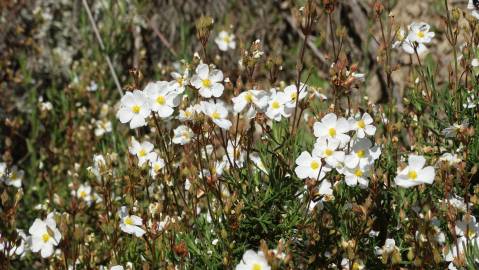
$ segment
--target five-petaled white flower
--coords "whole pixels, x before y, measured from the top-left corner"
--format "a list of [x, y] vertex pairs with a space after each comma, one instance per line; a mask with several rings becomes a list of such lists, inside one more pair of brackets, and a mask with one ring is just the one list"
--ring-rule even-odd
[[146, 162], [152, 158], [151, 154], [155, 154], [156, 153], [152, 152], [154, 148], [154, 145], [148, 141], [139, 142], [133, 137], [132, 136], [131, 142], [131, 146], [129, 147], [129, 151], [132, 155], [136, 155], [138, 159], [138, 166], [143, 166]]
[[435, 174], [435, 169], [431, 166], [424, 167], [426, 162], [425, 157], [411, 154], [408, 159], [408, 166], [401, 170], [396, 177], [395, 180], [396, 185], [407, 188], [426, 183], [431, 185], [434, 180]]
[[300, 101], [306, 97], [308, 92], [308, 88], [306, 84], [301, 83], [299, 89], [299, 93], [297, 88], [295, 84], [285, 87], [284, 92], [283, 90], [286, 100], [286, 107], [290, 108], [294, 108], [296, 107], [296, 103]]
[[338, 140], [330, 140], [324, 137], [322, 138], [318, 138], [317, 142], [315, 143], [313, 151], [313, 155], [320, 156], [318, 157], [324, 158], [325, 162], [330, 166], [334, 168], [339, 164], [337, 163], [343, 162], [346, 154], [342, 151], [337, 151], [340, 143]]
[[372, 142], [366, 138], [364, 138], [355, 140], [351, 148], [351, 152], [345, 158], [344, 162], [347, 168], [354, 168], [358, 166], [364, 166], [371, 165], [375, 160], [379, 158], [381, 151], [378, 145], [372, 147]]
[[133, 234], [137, 237], [142, 237], [146, 232], [142, 227], [143, 223], [142, 218], [138, 216], [134, 215], [129, 215], [126, 207], [122, 206], [119, 212], [120, 218], [121, 218], [120, 223], [120, 229], [124, 232], [128, 233], [129, 234]]
[[120, 121], [121, 123], [125, 123], [130, 122], [130, 128], [132, 129], [147, 125], [145, 120], [150, 114], [151, 111], [148, 99], [142, 91], [136, 90], [133, 92], [128, 92], [122, 97], [121, 102], [121, 106], [116, 116]]
[[266, 116], [272, 120], [277, 121], [281, 121], [282, 116], [283, 117], [287, 118], [291, 116], [292, 110], [291, 108], [286, 107], [286, 103], [288, 102], [288, 98], [287, 98], [285, 93], [280, 91], [277, 92], [276, 89], [272, 88], [271, 91], [270, 97], [268, 103], [268, 107], [266, 112]]
[[78, 198], [83, 200], [88, 203], [91, 203], [93, 199], [92, 194], [92, 189], [90, 185], [88, 184], [81, 184], [77, 187], [79, 188], [75, 191], [72, 191], [72, 195], [76, 196]]
[[363, 138], [366, 136], [364, 135], [372, 136], [376, 133], [376, 128], [373, 124], [372, 126], [373, 121], [372, 117], [367, 113], [364, 113], [360, 119], [354, 118], [353, 117], [349, 118], [350, 126], [352, 130], [356, 131], [356, 136], [359, 138]]
[[313, 127], [314, 131], [314, 135], [318, 138], [326, 138], [330, 140], [338, 140], [340, 143], [340, 147], [344, 147], [350, 140], [350, 136], [345, 133], [350, 132], [350, 126], [348, 122], [345, 118], [339, 118], [333, 113], [329, 113], [322, 118], [320, 122], [315, 122]]
[[192, 130], [188, 127], [184, 125], [179, 125], [174, 131], [174, 136], [172, 140], [173, 143], [176, 144], [184, 145], [189, 143], [191, 140], [194, 134]]
[[204, 114], [211, 118], [212, 121], [221, 128], [227, 130], [231, 127], [232, 124], [230, 120], [227, 119], [228, 115], [228, 111], [224, 105], [220, 103], [215, 103], [202, 101], [201, 104], [202, 110]]
[[319, 180], [324, 179], [325, 173], [328, 169], [322, 165], [321, 157], [315, 155], [311, 155], [309, 152], [305, 151], [296, 159], [296, 164], [295, 173], [297, 174], [298, 178], [302, 179], [311, 178]]
[[235, 113], [240, 113], [246, 109], [246, 113], [245, 114], [248, 119], [255, 118], [257, 111], [263, 111], [268, 104], [268, 96], [266, 92], [262, 90], [258, 90], [252, 89], [254, 90], [248, 90], [242, 93], [237, 96], [232, 98], [233, 104], [233, 109]]
[[164, 81], [160, 81], [156, 82], [149, 82], [143, 91], [149, 100], [151, 110], [158, 113], [161, 118], [165, 118], [171, 116], [174, 111], [174, 107], [178, 106], [180, 100], [178, 95], [172, 86], [168, 82]]
[[174, 91], [178, 94], [182, 94], [185, 90], [186, 87], [189, 83], [189, 71], [190, 70], [186, 69], [183, 74], [181, 74], [177, 72], [172, 72], [171, 75], [172, 76], [174, 80], [172, 81], [170, 81], [170, 85]]
[[46, 258], [52, 255], [54, 251], [54, 247], [58, 245], [61, 239], [61, 234], [56, 225], [56, 221], [54, 219], [54, 213], [50, 213], [45, 220], [36, 219], [29, 229], [29, 232], [31, 236], [31, 248], [32, 252], [40, 252], [42, 257]]
[[416, 42], [420, 44], [430, 43], [435, 34], [434, 32], [430, 32], [430, 25], [426, 23], [422, 22], [418, 23], [414, 22], [409, 25], [409, 31], [407, 39], [412, 42]]
[[358, 185], [362, 188], [366, 188], [368, 186], [369, 180], [368, 181], [369, 174], [369, 170], [370, 172], [369, 166], [365, 165], [367, 166], [358, 166], [354, 168], [348, 168], [344, 171], [345, 179], [345, 183], [349, 186], [354, 186]]
[[150, 155], [149, 163], [150, 161], [150, 173], [151, 177], [156, 177], [157, 174], [164, 168], [165, 164], [164, 160], [160, 157], [159, 157], [157, 153], [154, 153]]
[[233, 34], [226, 31], [221, 31], [215, 39], [215, 42], [220, 50], [222, 51], [226, 51], [230, 49], [234, 49], [233, 50], [236, 48], [235, 36]]
[[[22, 180], [24, 176], [24, 172], [23, 170], [19, 170], [16, 166], [12, 166], [6, 175], [4, 175], [3, 180], [4, 181], [6, 185], [13, 186], [17, 188], [20, 188], [22, 184]], [[2, 179], [0, 176], [0, 180], [2, 180]], [[1, 175], [1, 171], [0, 173]]]
[[262, 251], [256, 252], [252, 250], [247, 250], [243, 255], [241, 262], [235, 267], [235, 270], [270, 270], [271, 268], [268, 263]]
[[400, 46], [406, 53], [411, 54], [415, 54], [417, 50], [418, 55], [420, 55], [424, 54], [428, 50], [426, 46], [422, 43], [417, 43], [415, 44], [410, 40], [408, 38], [405, 31], [401, 28], [396, 33], [396, 40], [393, 44], [392, 48], [396, 48]]
[[223, 81], [223, 75], [222, 71], [216, 69], [210, 70], [207, 64], [199, 64], [196, 69], [196, 74], [191, 78], [191, 83], [195, 88], [199, 89], [199, 93], [203, 98], [219, 97], [222, 95], [224, 88], [223, 84], [220, 83]]

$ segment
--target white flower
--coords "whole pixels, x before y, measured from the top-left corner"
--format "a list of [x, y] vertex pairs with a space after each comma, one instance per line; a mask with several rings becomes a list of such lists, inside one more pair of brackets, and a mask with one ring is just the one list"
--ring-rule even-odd
[[351, 153], [346, 156], [344, 160], [344, 164], [349, 168], [354, 168], [358, 166], [362, 166], [362, 167], [370, 165], [377, 159], [378, 159], [381, 153], [379, 146], [372, 147], [372, 144], [370, 140], [366, 138], [355, 140], [351, 150]]
[[246, 117], [249, 119], [255, 118], [257, 110], [263, 111], [268, 104], [268, 96], [266, 91], [260, 90], [249, 90], [244, 92], [243, 92], [236, 97], [233, 97], [232, 100], [234, 104], [233, 109], [235, 113], [240, 113], [246, 109]]
[[296, 164], [295, 173], [297, 174], [298, 178], [302, 179], [311, 178], [319, 180], [324, 179], [325, 173], [328, 169], [322, 165], [322, 162], [320, 157], [313, 155], [306, 151], [304, 151], [296, 160]]
[[435, 35], [435, 34], [436, 33], [428, 31], [430, 30], [430, 25], [426, 23], [422, 22], [418, 23], [414, 22], [409, 25], [409, 33], [407, 39], [412, 42], [416, 42], [420, 44], [429, 43]]
[[239, 168], [242, 168], [244, 164], [246, 157], [246, 152], [242, 150], [240, 146], [238, 145], [234, 145], [232, 141], [228, 141], [227, 150], [227, 156], [224, 157], [227, 162], [231, 161], [234, 164]]
[[268, 263], [262, 251], [256, 252], [252, 250], [247, 250], [243, 255], [241, 262], [235, 267], [235, 270], [270, 270], [271, 268]]
[[148, 97], [150, 103], [150, 107], [152, 111], [157, 112], [160, 117], [164, 118], [168, 117], [172, 115], [174, 111], [174, 107], [178, 106], [180, 100], [177, 93], [168, 82], [164, 81], [159, 81], [157, 82], [152, 82], [148, 83], [144, 90], [145, 95]]
[[174, 131], [174, 136], [172, 140], [173, 143], [183, 145], [188, 144], [191, 140], [194, 135], [193, 131], [188, 127], [184, 125], [179, 125]]
[[3, 181], [3, 177], [6, 176], [7, 172], [7, 167], [5, 162], [0, 162], [0, 181]]
[[92, 202], [92, 189], [90, 185], [88, 184], [80, 184], [77, 190], [76, 191], [72, 191], [72, 195], [77, 197], [78, 198], [83, 200], [88, 203]]
[[202, 101], [201, 103], [201, 107], [204, 114], [211, 118], [212, 121], [221, 128], [227, 130], [231, 127], [232, 123], [227, 119], [228, 115], [228, 111], [223, 104], [219, 103], [215, 103]]
[[341, 266], [343, 270], [361, 270], [365, 269], [365, 267], [364, 263], [360, 260], [356, 259], [352, 264], [352, 266], [350, 269], [350, 260], [346, 258], [343, 258], [341, 262]]
[[479, 237], [479, 225], [476, 221], [476, 219], [473, 215], [465, 214], [462, 219], [462, 220], [456, 222], [455, 229], [456, 234], [459, 236], [464, 236], [470, 239], [476, 238]]
[[149, 161], [150, 161], [150, 173], [151, 177], [156, 177], [156, 176], [160, 171], [160, 170], [164, 168], [165, 164], [164, 160], [155, 153], [154, 152], [154, 157], [151, 157]]
[[374, 125], [370, 125], [374, 122], [372, 118], [368, 113], [364, 113], [360, 119], [356, 119], [352, 117], [347, 120], [351, 123], [350, 124], [352, 130], [356, 131], [356, 136], [359, 138], [363, 138], [366, 136], [364, 135], [372, 136], [374, 135], [376, 131], [376, 127]]
[[393, 239], [387, 238], [385, 242], [385, 243], [382, 248], [377, 250], [377, 254], [379, 255], [386, 254], [390, 254], [396, 250], [397, 249], [398, 249], [395, 244], [395, 240]]
[[456, 123], [442, 130], [442, 134], [447, 138], [452, 138], [456, 137], [458, 133], [467, 128], [469, 124], [467, 120], [466, 120], [461, 123], [463, 124], [458, 124]]
[[120, 265], [116, 265], [114, 266], [113, 266], [109, 269], [112, 270], [124, 270], [124, 267]]
[[474, 93], [470, 92], [468, 92], [466, 98], [466, 103], [463, 104], [463, 108], [470, 109], [475, 108], [479, 102], [477, 101]]
[[344, 171], [345, 177], [345, 183], [349, 186], [354, 186], [358, 185], [362, 188], [364, 188], [368, 187], [369, 181], [368, 179], [369, 175], [370, 167], [368, 166], [358, 166], [354, 168], [348, 168]]
[[471, 65], [473, 68], [479, 67], [479, 59], [475, 58], [473, 60], [472, 58]]
[[223, 94], [224, 87], [221, 83], [223, 80], [223, 75], [222, 71], [215, 69], [210, 72], [208, 65], [204, 64], [199, 64], [196, 69], [196, 74], [191, 78], [191, 83], [195, 88], [199, 89], [199, 93], [202, 97], [206, 98], [215, 97], [219, 97]]
[[432, 166], [424, 167], [426, 161], [424, 157], [411, 154], [408, 159], [408, 166], [399, 172], [395, 179], [396, 185], [407, 188], [411, 187], [425, 183], [430, 184], [434, 181], [435, 174], [435, 170]]
[[450, 165], [452, 165], [460, 163], [462, 160], [463, 159], [459, 158], [457, 154], [449, 153], [444, 153], [439, 159], [438, 161], [440, 161], [446, 162]]
[[121, 218], [120, 223], [120, 229], [124, 232], [128, 233], [129, 234], [133, 234], [137, 237], [142, 237], [144, 233], [145, 235], [145, 230], [141, 228], [143, 223], [141, 217], [134, 215], [129, 215], [126, 207], [122, 206], [119, 212], [120, 218]]
[[[4, 181], [6, 185], [13, 186], [17, 188], [20, 188], [22, 184], [22, 180], [24, 176], [24, 172], [23, 170], [19, 170], [16, 166], [12, 166], [6, 176], [4, 176]], [[1, 181], [1, 177], [0, 179]]]
[[337, 163], [343, 162], [345, 157], [345, 152], [337, 150], [339, 146], [340, 142], [337, 140], [329, 140], [324, 137], [322, 138], [318, 138], [314, 146], [313, 155], [315, 155], [325, 159], [325, 162], [330, 166], [334, 168], [339, 164]]
[[330, 140], [338, 140], [340, 143], [340, 147], [344, 147], [350, 140], [350, 136], [345, 134], [350, 131], [350, 126], [348, 122], [345, 118], [339, 118], [333, 113], [329, 113], [322, 118], [320, 122], [315, 122], [313, 127], [314, 131], [314, 135], [318, 138], [326, 138]]
[[197, 113], [198, 114], [202, 112], [200, 104], [196, 104], [192, 106], [190, 106], [184, 110], [180, 110], [179, 113], [178, 119], [183, 122], [193, 120], [193, 119]]
[[285, 86], [284, 92], [283, 90], [286, 100], [286, 107], [291, 108], [295, 108], [296, 106], [296, 102], [298, 102], [305, 98], [307, 94], [308, 88], [305, 84], [301, 83], [299, 88], [299, 94], [296, 85], [290, 85], [286, 87]]
[[154, 147], [153, 144], [146, 140], [141, 143], [139, 143], [136, 139], [132, 137], [131, 142], [131, 146], [129, 147], [129, 151], [132, 155], [136, 155], [138, 159], [138, 166], [143, 166], [152, 156]]
[[[5, 247], [8, 246], [9, 248], [8, 256], [15, 256], [13, 255], [21, 256], [25, 255], [25, 253], [29, 248], [27, 244], [27, 243], [31, 241], [30, 239], [31, 238], [26, 235], [24, 231], [20, 229], [16, 229], [18, 237], [12, 242], [8, 242], [8, 240], [6, 239], [2, 239], [1, 234], [0, 232], [0, 252], [4, 254], [6, 254]], [[6, 245], [4, 244], [9, 243]], [[16, 244], [19, 243], [19, 245]], [[20, 240], [19, 242], [17, 241]]]
[[54, 213], [50, 213], [45, 220], [42, 220], [37, 218], [29, 229], [29, 232], [31, 236], [31, 248], [32, 252], [40, 252], [42, 257], [46, 258], [52, 255], [54, 251], [54, 247], [58, 245], [62, 237], [60, 231], [57, 229], [56, 222], [54, 219]]
[[232, 34], [225, 31], [221, 31], [215, 39], [215, 42], [220, 50], [222, 51], [226, 51], [229, 49], [235, 49], [236, 47], [235, 36]]
[[144, 93], [138, 90], [133, 91], [135, 92], [128, 92], [122, 97], [121, 101], [121, 105], [119, 110], [116, 115], [121, 123], [125, 123], [130, 122], [130, 128], [132, 129], [147, 125], [145, 120], [150, 114], [151, 111], [148, 99], [147, 98]]
[[106, 162], [103, 155], [99, 154], [95, 154], [93, 157], [93, 166], [88, 167], [87, 170], [96, 177], [98, 181], [100, 181], [102, 173], [103, 168], [106, 167]]
[[292, 111], [290, 108], [286, 107], [286, 103], [288, 102], [288, 98], [287, 98], [285, 93], [283, 92], [277, 92], [274, 88], [271, 90], [271, 94], [268, 103], [268, 107], [266, 112], [266, 116], [272, 120], [277, 121], [281, 121], [282, 116], [283, 117], [287, 118], [291, 116]]
[[108, 133], [112, 131], [112, 122], [106, 119], [104, 120], [99, 120], [95, 121], [96, 128], [94, 129], [95, 136], [100, 137], [104, 135], [106, 133]]
[[174, 80], [170, 82], [171, 88], [178, 94], [182, 94], [185, 90], [186, 87], [189, 83], [189, 71], [190, 70], [186, 69], [183, 74], [181, 74], [177, 72], [172, 72], [171, 75], [172, 76]]
[[[414, 45], [406, 36], [405, 30], [401, 29], [400, 28], [396, 34], [396, 41], [394, 42], [392, 48], [396, 48], [400, 46], [406, 53], [411, 54], [415, 54]], [[422, 43], [417, 43], [416, 52], [417, 50], [418, 55], [421, 55], [427, 52], [427, 47]]]
[[87, 89], [89, 92], [93, 92], [97, 91], [98, 87], [98, 86], [95, 81], [91, 81], [89, 87], [88, 85]]
[[255, 152], [250, 154], [250, 158], [259, 170], [261, 170], [263, 173], [268, 174], [268, 171], [261, 159], [261, 158], [258, 153]]
[[471, 13], [471, 15], [477, 19], [479, 19], [479, 6], [477, 4], [475, 5], [473, 0], [469, 0], [468, 4], [467, 9], [472, 10]]

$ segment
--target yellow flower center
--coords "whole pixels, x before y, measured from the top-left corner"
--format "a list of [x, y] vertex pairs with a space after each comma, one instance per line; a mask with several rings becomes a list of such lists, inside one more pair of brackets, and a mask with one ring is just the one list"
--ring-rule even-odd
[[364, 150], [360, 150], [356, 152], [357, 156], [357, 157], [361, 158], [365, 157], [365, 151]]
[[47, 243], [51, 237], [47, 232], [43, 234], [42, 237], [42, 241], [45, 243]]
[[333, 153], [334, 152], [330, 149], [326, 149], [325, 151], [324, 149], [324, 154], [327, 156], [331, 156]]
[[254, 263], [252, 267], [252, 270], [262, 270], [262, 268], [260, 264], [256, 263]]
[[295, 101], [297, 98], [297, 93], [296, 92], [292, 92], [290, 96], [291, 98], [291, 100]]
[[398, 41], [401, 41], [402, 42], [405, 38], [404, 34], [399, 30], [398, 29], [397, 36]]
[[231, 41], [231, 37], [227, 35], [228, 36], [223, 37], [223, 41], [226, 43], [230, 43]]
[[160, 105], [164, 105], [166, 102], [166, 98], [163, 96], [158, 96], [156, 100], [156, 102]]
[[360, 119], [362, 120], [360, 120], [357, 122], [357, 126], [362, 129], [364, 129], [366, 125], [364, 121], [365, 120]]
[[245, 102], [252, 103], [253, 101], [253, 96], [252, 94], [248, 92], [244, 97], [244, 99], [247, 101]]
[[213, 85], [212, 84], [211, 80], [207, 79], [203, 79], [205, 80], [202, 80], [202, 83], [203, 87], [208, 88], [209, 88]]
[[331, 128], [330, 127], [329, 132], [330, 137], [335, 137], [336, 135], [336, 129], [335, 128]]
[[312, 161], [310, 165], [311, 169], [316, 170], [320, 167], [320, 164], [316, 161]]
[[417, 172], [414, 170], [410, 170], [408, 173], [408, 178], [412, 180], [416, 180], [417, 178]]
[[468, 237], [471, 238], [475, 238], [476, 234], [476, 233], [473, 229], [469, 228], [468, 233]]
[[419, 31], [417, 34], [418, 37], [420, 38], [424, 38], [425, 37], [425, 33], [423, 31]]
[[87, 195], [87, 193], [85, 191], [81, 191], [79, 194], [81, 198], [85, 198]]
[[155, 163], [153, 166], [154, 171], [157, 172], [161, 169], [161, 165], [159, 163]]
[[191, 117], [192, 116], [192, 112], [190, 111], [185, 111], [185, 116], [187, 117]]
[[277, 101], [273, 101], [271, 106], [272, 106], [273, 109], [279, 109], [280, 107], [280, 103]]
[[137, 105], [133, 105], [135, 106], [132, 106], [132, 109], [133, 113], [138, 114], [140, 112], [141, 108], [141, 107]]
[[133, 221], [130, 217], [126, 217], [124, 221], [125, 224], [129, 225], [133, 225]]
[[182, 87], [184, 83], [184, 79], [185, 78], [181, 77], [176, 80], [180, 87]]
[[182, 132], [181, 134], [181, 137], [184, 139], [189, 139], [190, 138], [190, 134], [189, 133], [185, 131], [186, 132]]
[[354, 262], [352, 268], [352, 270], [360, 270], [360, 264], [356, 262]]
[[221, 117], [220, 113], [215, 111], [215, 112], [212, 113], [211, 116], [213, 119], [220, 119]]
[[240, 149], [235, 149], [234, 152], [234, 157], [235, 159], [239, 159], [241, 157], [241, 153]]
[[147, 156], [146, 155], [146, 151], [143, 149], [142, 149], [138, 152], [138, 156], [141, 157]]
[[357, 169], [356, 169], [354, 173], [356, 175], [354, 176], [360, 177], [364, 174], [363, 173], [359, 168]]

